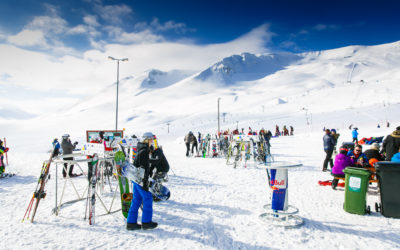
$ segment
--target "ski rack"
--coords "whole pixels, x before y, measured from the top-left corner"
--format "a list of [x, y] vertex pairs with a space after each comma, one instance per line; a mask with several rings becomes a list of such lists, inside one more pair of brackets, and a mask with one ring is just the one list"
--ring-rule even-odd
[[[91, 184], [87, 179], [88, 174], [84, 172], [79, 163], [87, 163], [92, 161], [92, 159], [86, 159], [87, 155], [90, 151], [82, 151], [86, 153], [81, 152], [65, 155], [60, 155], [56, 157], [53, 161], [56, 165], [56, 174], [55, 197], [55, 206], [52, 211], [58, 217], [61, 208], [65, 205], [72, 204], [79, 201], [86, 200], [88, 197], [85, 196]], [[69, 172], [71, 165], [78, 166], [81, 171], [83, 176], [85, 176], [85, 181], [87, 181], [87, 184], [81, 196], [77, 188], [72, 180], [69, 175]], [[122, 209], [113, 210], [113, 205], [117, 194], [119, 190], [119, 185], [117, 184], [113, 192], [110, 181], [110, 190], [113, 194], [110, 206], [108, 208], [100, 195], [96, 190], [95, 193], [96, 197], [98, 198], [103, 207], [106, 212], [105, 214], [97, 215], [95, 216], [102, 216], [115, 213]], [[61, 196], [58, 202], [58, 165], [62, 164], [62, 169], [67, 162], [66, 174], [67, 174], [63, 184]], [[66, 187], [69, 182], [74, 189], [77, 199], [63, 202]], [[105, 162], [113, 161], [113, 153], [111, 152], [107, 156], [104, 152], [103, 157], [98, 157], [99, 161], [99, 166], [104, 166]], [[84, 159], [66, 160], [62, 158], [72, 158], [86, 157]], [[104, 179], [102, 179], [96, 183], [103, 184]], [[113, 175], [118, 174], [114, 171], [113, 171]], [[100, 186], [96, 185], [97, 189]], [[100, 190], [104, 189], [101, 186]], [[113, 167], [114, 170], [117, 168]]]

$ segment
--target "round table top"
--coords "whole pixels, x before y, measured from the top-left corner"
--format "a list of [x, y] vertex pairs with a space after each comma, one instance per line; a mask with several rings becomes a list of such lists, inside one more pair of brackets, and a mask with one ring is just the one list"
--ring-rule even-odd
[[299, 167], [303, 166], [302, 165], [301, 163], [298, 163], [286, 161], [273, 161], [275, 162], [268, 163], [262, 167], [265, 167], [267, 169], [289, 169]]

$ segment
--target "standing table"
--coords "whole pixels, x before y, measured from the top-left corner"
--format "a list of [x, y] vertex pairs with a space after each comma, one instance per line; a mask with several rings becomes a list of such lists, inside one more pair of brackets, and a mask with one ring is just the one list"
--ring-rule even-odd
[[272, 194], [271, 203], [264, 206], [267, 211], [259, 216], [261, 220], [273, 224], [271, 225], [286, 227], [295, 227], [303, 224], [303, 219], [297, 215], [299, 210], [295, 207], [288, 204], [288, 170], [302, 166], [302, 164], [284, 161], [275, 161], [269, 163], [265, 166], [268, 176], [269, 186], [271, 190]]

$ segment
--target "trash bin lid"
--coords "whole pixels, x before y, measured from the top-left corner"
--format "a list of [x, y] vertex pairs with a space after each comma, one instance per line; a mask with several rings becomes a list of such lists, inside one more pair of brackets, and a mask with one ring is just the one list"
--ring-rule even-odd
[[345, 168], [343, 172], [346, 174], [354, 175], [358, 175], [369, 176], [370, 174], [370, 173], [367, 169], [361, 168], [352, 167], [349, 167]]
[[396, 172], [400, 171], [400, 163], [385, 161], [378, 161], [380, 162], [376, 162], [374, 166], [375, 166], [377, 171], [379, 170], [392, 171], [390, 172], [394, 171]]

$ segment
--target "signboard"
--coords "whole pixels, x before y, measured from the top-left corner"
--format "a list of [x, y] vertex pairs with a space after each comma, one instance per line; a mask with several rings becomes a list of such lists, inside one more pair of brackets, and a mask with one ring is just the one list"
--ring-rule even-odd
[[95, 143], [85, 143], [82, 148], [81, 151], [83, 154], [91, 156], [91, 155], [96, 154], [100, 157], [104, 157], [105, 155], [105, 149], [103, 144]]
[[104, 132], [104, 140], [110, 142], [111, 142], [115, 139], [122, 139], [123, 137], [123, 132], [125, 131], [121, 130], [88, 130], [87, 132], [86, 130], [87, 142], [88, 142], [92, 141], [97, 138], [100, 138], [99, 133], [102, 131]]

